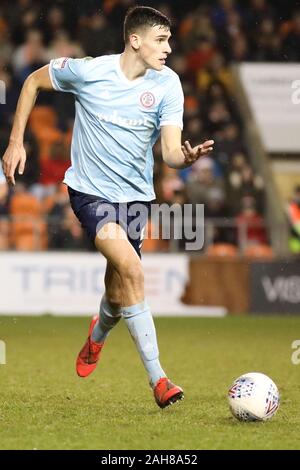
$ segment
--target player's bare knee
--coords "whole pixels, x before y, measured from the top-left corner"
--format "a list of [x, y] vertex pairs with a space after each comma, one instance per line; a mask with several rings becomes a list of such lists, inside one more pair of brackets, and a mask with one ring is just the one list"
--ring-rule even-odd
[[119, 290], [112, 292], [106, 290], [106, 300], [108, 303], [112, 308], [117, 310], [117, 309], [121, 308], [122, 302], [122, 297], [121, 290]]
[[122, 280], [123, 286], [132, 285], [136, 287], [138, 287], [143, 288], [144, 284], [144, 275], [143, 271], [142, 266], [139, 260], [136, 262], [137, 261], [131, 262], [124, 262], [120, 267], [119, 273]]

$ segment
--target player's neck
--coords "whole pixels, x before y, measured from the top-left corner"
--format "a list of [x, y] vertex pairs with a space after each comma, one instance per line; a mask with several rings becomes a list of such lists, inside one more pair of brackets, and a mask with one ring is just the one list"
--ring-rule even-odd
[[146, 69], [144, 65], [139, 61], [138, 61], [136, 56], [132, 55], [131, 51], [126, 51], [126, 48], [125, 51], [121, 54], [120, 61], [120, 67], [123, 73], [126, 77], [128, 80], [132, 81], [145, 75], [146, 71]]

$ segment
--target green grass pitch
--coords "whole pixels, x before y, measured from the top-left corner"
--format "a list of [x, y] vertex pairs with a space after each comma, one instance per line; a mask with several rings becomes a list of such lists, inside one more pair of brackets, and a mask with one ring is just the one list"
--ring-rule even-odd
[[[220, 319], [186, 318], [156, 318], [156, 323], [162, 364], [170, 378], [185, 389], [185, 400], [161, 411], [155, 403], [143, 368], [133, 343], [124, 325], [120, 323], [111, 334], [103, 351], [101, 360], [95, 372], [86, 379], [77, 378], [74, 367], [75, 358], [86, 337], [89, 318], [43, 317], [4, 317], [0, 318], [0, 339], [6, 342], [7, 364], [0, 366], [0, 449], [7, 449], [257, 449], [299, 449], [300, 403], [300, 365], [293, 365], [291, 361], [293, 340], [300, 339], [300, 317], [228, 317]], [[227, 404], [226, 393], [233, 380], [239, 375], [251, 371], [264, 372], [274, 380], [281, 392], [281, 403], [278, 413], [271, 421], [263, 423], [240, 423], [231, 416]]]

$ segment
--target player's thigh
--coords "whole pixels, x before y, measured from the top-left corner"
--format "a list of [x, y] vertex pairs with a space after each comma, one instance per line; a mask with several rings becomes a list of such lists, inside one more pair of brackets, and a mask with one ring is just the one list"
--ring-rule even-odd
[[[143, 276], [140, 258], [139, 257], [141, 229], [132, 234], [127, 233], [122, 227], [128, 228], [132, 221], [132, 217], [128, 213], [128, 208], [127, 204], [110, 203], [97, 196], [87, 194], [68, 188], [72, 208], [77, 217], [86, 231], [90, 239], [93, 240], [97, 248], [122, 277], [122, 282], [128, 277], [138, 285]], [[147, 204], [142, 204], [146, 214]], [[145, 224], [141, 223], [137, 225], [141, 227]]]
[[130, 275], [136, 273], [138, 276], [142, 271], [141, 261], [135, 250], [129, 241], [125, 232], [120, 225], [112, 222], [109, 222], [102, 227], [97, 233], [95, 240], [95, 247], [104, 255], [108, 262], [117, 272], [121, 276], [128, 274]]

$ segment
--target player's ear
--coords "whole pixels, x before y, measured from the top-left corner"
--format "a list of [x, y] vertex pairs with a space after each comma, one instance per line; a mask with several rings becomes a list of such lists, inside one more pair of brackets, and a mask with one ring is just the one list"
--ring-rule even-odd
[[141, 39], [139, 35], [135, 34], [131, 34], [129, 37], [130, 43], [132, 47], [136, 50], [138, 50], [140, 47], [141, 43]]

